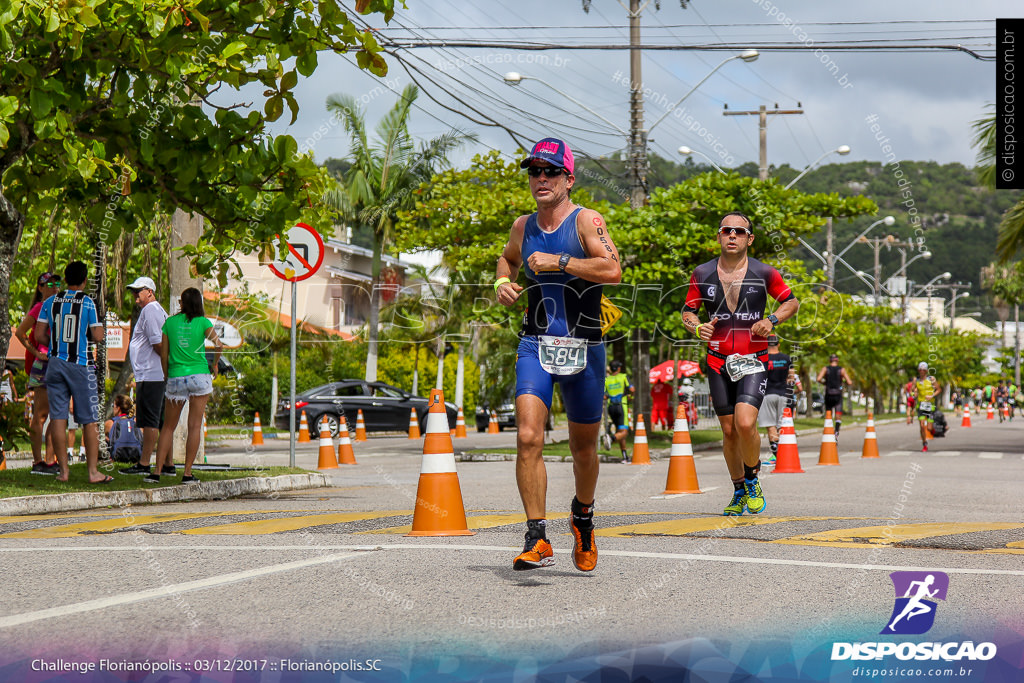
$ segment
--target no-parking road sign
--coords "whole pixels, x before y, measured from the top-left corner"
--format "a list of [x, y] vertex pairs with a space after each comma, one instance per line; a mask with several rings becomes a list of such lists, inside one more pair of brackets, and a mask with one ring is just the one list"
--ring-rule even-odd
[[323, 240], [317, 231], [307, 224], [303, 223], [298, 223], [289, 230], [285, 238], [288, 252], [284, 259], [271, 262], [269, 266], [276, 276], [284, 280], [295, 282], [304, 280], [312, 276], [319, 269], [323, 262], [325, 250]]

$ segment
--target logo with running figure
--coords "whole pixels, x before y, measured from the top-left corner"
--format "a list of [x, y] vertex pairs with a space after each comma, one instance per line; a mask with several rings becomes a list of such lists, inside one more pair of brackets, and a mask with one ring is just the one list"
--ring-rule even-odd
[[894, 586], [896, 598], [892, 614], [886, 626], [880, 633], [885, 634], [917, 635], [926, 633], [933, 625], [936, 613], [937, 604], [936, 600], [945, 600], [949, 584], [948, 574], [938, 571], [898, 571], [889, 574]]

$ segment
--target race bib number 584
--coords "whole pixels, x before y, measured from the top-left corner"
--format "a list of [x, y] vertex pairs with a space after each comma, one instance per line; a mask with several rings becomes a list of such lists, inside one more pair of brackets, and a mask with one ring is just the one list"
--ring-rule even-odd
[[558, 337], [542, 335], [538, 337], [539, 347], [539, 360], [543, 369], [552, 375], [571, 375], [579, 373], [587, 366], [587, 344], [586, 340], [567, 337]]

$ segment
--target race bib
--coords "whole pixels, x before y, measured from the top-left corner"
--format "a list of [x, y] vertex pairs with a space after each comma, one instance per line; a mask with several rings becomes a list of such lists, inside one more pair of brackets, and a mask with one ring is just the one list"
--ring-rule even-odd
[[929, 401], [922, 401], [920, 404], [919, 409], [924, 412], [929, 412], [933, 410], [933, 403]]
[[757, 359], [755, 355], [743, 355], [734, 353], [727, 357], [725, 363], [725, 367], [732, 381], [737, 381], [745, 376], [765, 371], [763, 363]]
[[551, 375], [574, 375], [585, 369], [587, 362], [587, 340], [568, 337], [559, 337], [542, 335], [538, 337], [539, 347], [539, 359], [541, 367]]

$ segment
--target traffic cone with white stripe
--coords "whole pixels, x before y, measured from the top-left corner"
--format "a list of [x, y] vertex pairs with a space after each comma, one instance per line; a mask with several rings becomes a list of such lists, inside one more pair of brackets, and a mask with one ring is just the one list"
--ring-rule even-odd
[[670, 454], [669, 465], [665, 490], [662, 494], [680, 494], [684, 493], [697, 494], [701, 493], [695, 469], [693, 454], [686, 413], [684, 406], [678, 405], [676, 411], [673, 438]]
[[965, 405], [964, 410], [961, 427], [971, 427], [971, 420], [969, 406]]
[[492, 410], [490, 416], [489, 420], [487, 434], [496, 434], [500, 433], [500, 430], [497, 417], [496, 411]]
[[432, 389], [430, 397], [430, 406], [427, 418], [422, 460], [412, 527], [408, 536], [449, 536], [474, 534], [468, 528], [462, 496], [455, 464], [454, 450], [450, 435], [447, 415], [442, 390]]
[[994, 410], [992, 404], [988, 405], [987, 410], [986, 420], [994, 420]]
[[775, 466], [772, 471], [773, 474], [786, 473], [805, 473], [800, 463], [794, 423], [791, 408], [786, 406], [780, 426], [780, 437], [777, 449]]
[[635, 465], [639, 465], [650, 464], [649, 449], [647, 435], [644, 420], [642, 414], [637, 414], [636, 432], [634, 436], [633, 451], [630, 464]]
[[409, 439], [419, 439], [421, 435], [420, 432], [418, 417], [415, 408], [411, 409], [409, 428]]
[[307, 417], [305, 411], [303, 410], [300, 417], [300, 425], [297, 440], [298, 443], [307, 443], [311, 442], [311, 438], [308, 425]]
[[877, 444], [877, 440], [874, 422], [873, 418], [873, 414], [869, 412], [868, 415], [866, 429], [862, 451], [862, 458], [879, 458], [879, 453]]
[[355, 435], [355, 442], [363, 442], [367, 441], [367, 435], [362, 410], [358, 408]]
[[339, 430], [338, 465], [357, 465], [345, 417], [341, 415], [340, 420]]
[[316, 468], [320, 470], [327, 469], [334, 469], [338, 468], [338, 462], [335, 453], [333, 441], [326, 416], [324, 416], [320, 421], [318, 464]]
[[253, 431], [251, 445], [263, 445], [264, 443], [260, 420], [258, 411], [257, 413], [256, 411], [254, 419]]
[[1009, 418], [1009, 414], [1008, 405], [1004, 404], [1002, 408], [1002, 415], [1004, 419], [1008, 419]]
[[466, 438], [468, 437], [463, 410], [462, 406], [459, 406], [457, 416], [455, 431], [455, 438]]
[[828, 410], [826, 414], [819, 455], [818, 465], [839, 465], [837, 444], [834, 431], [834, 425], [832, 417], [832, 411]]

